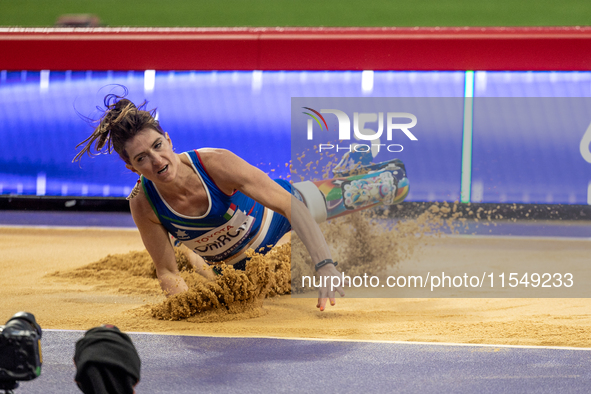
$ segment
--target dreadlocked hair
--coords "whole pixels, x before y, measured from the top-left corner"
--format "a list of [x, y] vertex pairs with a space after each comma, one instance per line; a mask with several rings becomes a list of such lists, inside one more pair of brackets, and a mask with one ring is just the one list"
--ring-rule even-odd
[[76, 146], [76, 148], [83, 146], [82, 150], [74, 157], [73, 162], [79, 161], [85, 153], [90, 157], [102, 154], [111, 154], [114, 149], [125, 162], [129, 163], [129, 158], [125, 150], [125, 146], [126, 142], [134, 137], [141, 131], [147, 129], [152, 129], [161, 134], [164, 134], [157, 120], [155, 119], [156, 109], [149, 111], [145, 109], [147, 105], [147, 101], [145, 101], [138, 107], [126, 97], [127, 91], [126, 89], [123, 96], [109, 94], [105, 97], [104, 102], [105, 109], [97, 108], [104, 112], [100, 119], [95, 121], [89, 120], [97, 125], [92, 134], [87, 138]]

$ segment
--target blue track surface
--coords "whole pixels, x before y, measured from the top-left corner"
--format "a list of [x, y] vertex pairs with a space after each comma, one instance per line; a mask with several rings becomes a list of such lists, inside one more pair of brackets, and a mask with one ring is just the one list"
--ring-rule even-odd
[[[450, 345], [294, 340], [263, 338], [224, 338], [130, 334], [142, 360], [142, 378], [136, 389], [136, 393], [193, 393], [197, 392], [260, 393], [286, 392], [315, 393], [335, 392], [340, 393], [378, 392], [418, 393], [589, 393], [591, 385], [591, 350]], [[34, 381], [22, 383], [17, 392], [34, 394], [63, 393], [80, 393], [73, 381], [75, 369], [72, 361], [75, 343], [84, 333], [75, 331], [44, 331], [42, 340], [44, 363], [41, 376]]]
[[78, 212], [44, 211], [0, 211], [0, 225], [25, 226], [54, 226], [77, 227], [119, 227], [136, 228], [130, 213], [106, 212]]

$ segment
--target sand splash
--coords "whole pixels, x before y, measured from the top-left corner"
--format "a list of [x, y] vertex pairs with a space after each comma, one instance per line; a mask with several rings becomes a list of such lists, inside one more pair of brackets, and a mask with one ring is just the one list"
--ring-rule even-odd
[[[314, 266], [305, 247], [294, 233], [291, 244], [280, 246], [265, 256], [249, 251], [250, 258], [245, 271], [238, 271], [226, 266], [216, 280], [209, 282], [190, 268], [184, 256], [179, 250], [175, 251], [180, 274], [189, 287], [188, 291], [168, 298], [161, 302], [143, 309], [157, 319], [166, 320], [215, 321], [263, 315], [262, 303], [265, 298], [292, 292], [300, 293], [305, 290], [298, 281], [304, 276], [314, 276]], [[409, 258], [433, 236], [439, 236], [444, 225], [453, 231], [455, 226], [465, 220], [455, 205], [435, 203], [416, 217], [408, 220], [397, 220], [391, 211], [397, 211], [397, 206], [359, 212], [334, 219], [321, 225], [322, 230], [341, 271], [346, 271], [348, 275], [358, 275], [368, 272], [379, 274]], [[53, 276], [74, 279], [81, 282], [132, 294], [158, 294], [160, 290], [153, 263], [146, 251], [117, 255], [110, 255], [97, 262], [70, 272], [57, 272]], [[308, 178], [318, 177], [321, 171], [323, 179], [329, 177], [339, 160], [334, 154], [307, 164], [301, 172]], [[293, 175], [297, 174], [292, 164], [288, 164]], [[305, 153], [296, 159], [303, 164]]]
[[[221, 275], [211, 282], [192, 270], [180, 249], [175, 251], [179, 271], [189, 288], [187, 292], [170, 297], [159, 303], [146, 306], [142, 311], [160, 320], [177, 320], [190, 318], [189, 321], [221, 321], [248, 318], [263, 315], [262, 302], [267, 297], [304, 291], [300, 283], [292, 282], [292, 278], [300, 278], [305, 275], [313, 275], [313, 264], [303, 244], [294, 234], [292, 242], [278, 247], [265, 256], [249, 251], [250, 260], [245, 271], [237, 271], [226, 265]], [[434, 236], [440, 236], [443, 226], [457, 226], [459, 217], [453, 206], [445, 204], [431, 204], [430, 208], [414, 219], [402, 220], [391, 220], [389, 212], [382, 209], [360, 212], [338, 218], [320, 225], [340, 269], [351, 275], [357, 275], [366, 272], [379, 273], [411, 257]], [[146, 250], [117, 255], [110, 255], [96, 262], [74, 270], [54, 273], [49, 276], [69, 279], [98, 288], [126, 294], [161, 294], [153, 263]]]
[[163, 302], [151, 308], [152, 317], [165, 320], [177, 320], [187, 318], [209, 310], [221, 310], [230, 314], [246, 313], [252, 316], [252, 311], [261, 309], [263, 298], [290, 292], [290, 244], [284, 244], [265, 256], [250, 250], [247, 254], [250, 258], [245, 271], [235, 270], [230, 266], [224, 266], [222, 273], [214, 282], [203, 282], [200, 276], [193, 272], [183, 271], [182, 275], [189, 287], [188, 291], [168, 298]]
[[[459, 212], [454, 209], [455, 205], [432, 203], [428, 209], [413, 219], [401, 220], [392, 219], [389, 210], [378, 209], [358, 212], [337, 218], [322, 224], [321, 228], [333, 255], [333, 260], [338, 261], [339, 270], [353, 276], [369, 273], [376, 275], [383, 274], [387, 269], [413, 257], [421, 248], [446, 232], [455, 233], [459, 227], [464, 225]], [[300, 282], [303, 276], [312, 276], [314, 272], [312, 261], [304, 246], [297, 236], [292, 236], [292, 292], [300, 293], [305, 291]]]
[[[237, 271], [228, 265], [224, 267], [221, 275], [214, 281], [209, 282], [190, 267], [187, 260], [178, 248], [174, 250], [180, 274], [190, 288], [187, 292], [170, 297], [160, 303], [150, 306], [148, 313], [161, 320], [178, 320], [201, 314], [207, 311], [211, 312], [199, 320], [219, 321], [233, 319], [225, 315], [244, 315], [244, 317], [253, 317], [261, 314], [262, 299], [290, 292], [290, 266], [291, 244], [286, 244], [278, 247], [264, 257], [253, 251], [247, 252], [250, 258], [245, 271]], [[94, 263], [69, 271], [57, 271], [48, 277], [71, 279], [81, 284], [92, 285], [99, 289], [107, 289], [126, 294], [156, 294], [161, 292], [153, 262], [147, 251], [136, 251], [125, 254], [110, 255]]]

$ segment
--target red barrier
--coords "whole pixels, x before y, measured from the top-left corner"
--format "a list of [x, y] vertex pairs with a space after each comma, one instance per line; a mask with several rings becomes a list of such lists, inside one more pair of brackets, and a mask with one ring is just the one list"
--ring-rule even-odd
[[472, 28], [156, 28], [38, 29], [6, 28], [0, 29], [0, 69], [15, 70], [143, 70], [147, 69], [166, 70], [535, 70], [591, 70], [591, 27], [501, 28]]

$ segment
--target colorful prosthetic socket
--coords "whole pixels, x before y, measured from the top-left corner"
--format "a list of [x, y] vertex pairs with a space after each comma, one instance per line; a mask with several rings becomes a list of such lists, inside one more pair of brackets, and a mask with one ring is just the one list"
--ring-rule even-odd
[[409, 193], [409, 183], [404, 164], [398, 158], [386, 162], [362, 166], [349, 170], [343, 170], [335, 171], [336, 178], [312, 182], [308, 181], [297, 183], [293, 185], [300, 193], [309, 210], [318, 223], [337, 217], [381, 204], [391, 205], [401, 203]]

